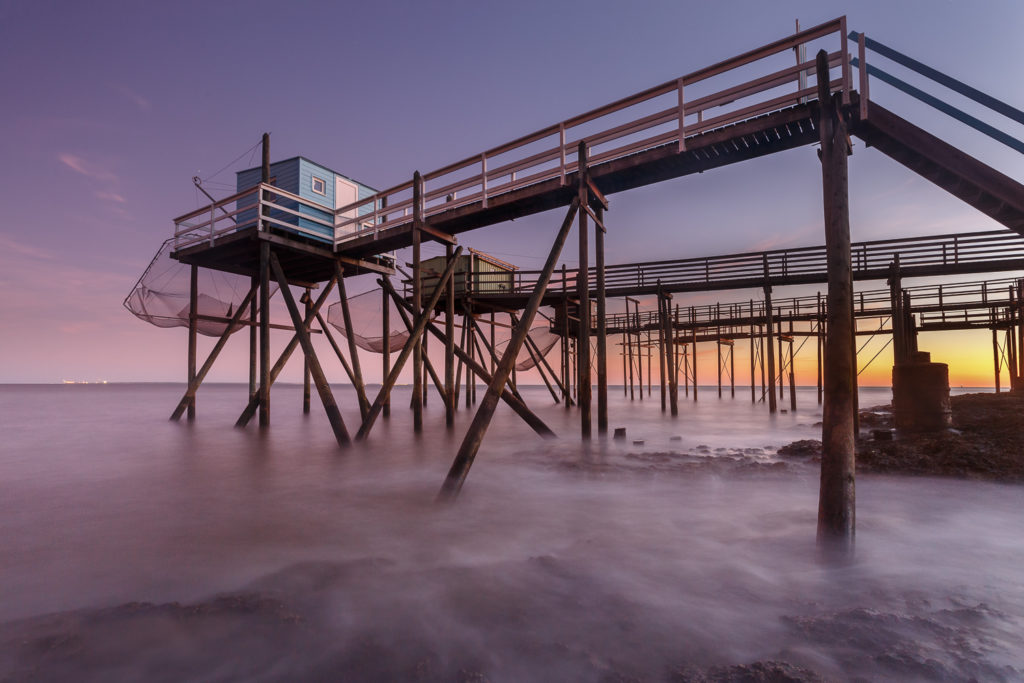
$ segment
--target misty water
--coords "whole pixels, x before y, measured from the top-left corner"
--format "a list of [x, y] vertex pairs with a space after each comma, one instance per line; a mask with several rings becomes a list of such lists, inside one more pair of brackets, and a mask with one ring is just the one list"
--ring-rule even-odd
[[[562, 438], [544, 442], [501, 405], [461, 496], [454, 505], [433, 502], [472, 414], [460, 408], [456, 430], [445, 430], [441, 402], [432, 394], [422, 436], [413, 437], [407, 387], [397, 390], [392, 418], [378, 421], [368, 443], [340, 452], [314, 392], [312, 415], [301, 414], [301, 386], [275, 386], [271, 429], [231, 427], [247, 397], [244, 385], [203, 386], [195, 423], [166, 421], [183, 388], [175, 385], [0, 386], [0, 679], [131, 680], [487, 680], [491, 681], [746, 680], [741, 676], [786, 671], [811, 680], [1018, 680], [1024, 677], [1024, 548], [1021, 486], [961, 480], [862, 475], [857, 479], [857, 535], [855, 556], [845, 563], [822, 556], [815, 543], [818, 465], [776, 456], [775, 449], [796, 439], [821, 437], [814, 389], [798, 391], [798, 411], [770, 418], [764, 405], [751, 406], [748, 390], [720, 400], [712, 388], [702, 388], [699, 403], [683, 400], [676, 420], [662, 415], [657, 397], [631, 403], [611, 390], [611, 426], [628, 428], [628, 441], [581, 444], [576, 413], [553, 404], [544, 387], [524, 389], [525, 398]], [[352, 432], [359, 415], [351, 391], [335, 390]], [[862, 407], [889, 402], [888, 390], [864, 389]]]

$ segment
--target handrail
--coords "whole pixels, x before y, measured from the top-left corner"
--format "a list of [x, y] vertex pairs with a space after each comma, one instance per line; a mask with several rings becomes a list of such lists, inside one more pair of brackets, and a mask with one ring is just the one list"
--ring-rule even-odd
[[[849, 62], [860, 70], [862, 83], [869, 75], [883, 82], [1019, 152], [1024, 154], [1024, 142], [927, 92], [867, 62], [864, 49], [869, 49], [878, 54], [970, 99], [975, 102], [1020, 124], [1024, 124], [1024, 112], [914, 59], [888, 46], [854, 31], [849, 33], [849, 38], [857, 41], [862, 47], [858, 56]], [[866, 107], [866, 93], [862, 93], [862, 107]]]
[[[652, 287], [660, 281], [665, 286], [693, 284], [711, 284], [728, 280], [742, 280], [754, 283], [804, 275], [818, 275], [825, 272], [825, 246], [813, 246], [757, 252], [650, 262], [606, 265], [605, 286], [610, 289]], [[974, 263], [1024, 260], [1024, 237], [1011, 231], [997, 230], [936, 236], [876, 240], [853, 243], [852, 248], [854, 274], [885, 270], [898, 254], [902, 268], [965, 265]], [[524, 296], [533, 290], [535, 271], [518, 271], [514, 292]], [[576, 271], [568, 271], [565, 278], [567, 287], [576, 288]], [[596, 269], [590, 268], [588, 272], [589, 288], [596, 288]], [[557, 273], [549, 287], [554, 288], [562, 284]]]
[[[850, 86], [850, 59], [846, 49], [846, 29], [845, 16], [799, 32], [750, 51], [546, 127], [422, 175], [425, 186], [422, 196], [424, 218], [478, 200], [485, 208], [490, 199], [523, 186], [557, 178], [564, 184], [566, 175], [576, 170], [576, 145], [583, 138], [591, 148], [611, 147], [594, 151], [590, 158], [592, 165], [674, 142], [684, 151], [686, 137], [797, 104], [816, 93], [816, 87], [801, 86], [800, 76], [814, 66], [810, 60], [770, 72], [687, 102], [683, 94], [687, 87], [758, 61], [787, 52], [804, 43], [831, 36], [838, 38], [839, 48], [829, 53], [829, 67], [841, 69], [840, 77], [829, 82], [830, 91], [848, 93]], [[411, 182], [406, 182], [335, 209], [335, 245], [371, 230], [375, 235], [412, 221]], [[675, 93], [670, 107], [639, 113], [609, 128], [572, 136], [572, 129]], [[794, 92], [773, 96], [720, 113], [716, 110], [795, 83]], [[552, 144], [525, 151], [525, 147], [550, 139]], [[636, 141], [637, 135], [658, 129], [665, 129]], [[461, 172], [463, 177], [450, 177]]]

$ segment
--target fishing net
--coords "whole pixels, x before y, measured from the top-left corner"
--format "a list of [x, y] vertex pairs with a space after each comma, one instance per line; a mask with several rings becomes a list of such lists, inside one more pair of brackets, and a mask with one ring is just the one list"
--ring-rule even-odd
[[[350, 296], [348, 300], [352, 324], [351, 335], [358, 347], [375, 353], [382, 353], [384, 348], [383, 325], [383, 299], [382, 290], [377, 289]], [[388, 346], [390, 353], [399, 351], [404, 347], [409, 335], [396, 304], [388, 297], [389, 315], [389, 327]], [[350, 331], [345, 327], [341, 302], [336, 302], [328, 307], [327, 322], [348, 339]]]
[[[383, 313], [383, 299], [381, 290], [377, 289], [349, 297], [353, 339], [359, 348], [376, 353], [382, 353], [384, 346], [382, 319]], [[529, 335], [534, 345], [532, 354], [525, 343], [517, 355], [516, 370], [525, 371], [535, 366], [539, 359], [551, 351], [560, 338], [549, 331], [548, 324], [532, 327]], [[388, 347], [390, 352], [398, 352], [403, 348], [409, 337], [409, 333], [393, 300], [388, 299], [390, 325]], [[496, 355], [500, 358], [511, 336], [510, 319], [507, 314], [497, 314], [495, 318], [494, 341]], [[348, 339], [349, 333], [345, 326], [342, 307], [339, 301], [329, 306], [327, 322]], [[491, 339], [490, 316], [484, 315], [476, 320], [489, 344]], [[456, 322], [456, 344], [461, 343], [460, 331], [463, 318], [458, 316]], [[431, 321], [439, 327], [444, 327], [444, 316], [436, 316]], [[480, 350], [487, 354], [486, 345], [480, 343]], [[428, 344], [438, 343], [436, 339], [430, 338]]]
[[[173, 240], [167, 240], [162, 245], [133, 289], [122, 304], [137, 317], [158, 327], [188, 327], [190, 314], [190, 266], [172, 259]], [[198, 274], [197, 315], [206, 317], [231, 318], [249, 290], [250, 281], [248, 277], [200, 267]], [[218, 338], [228, 326], [226, 321], [199, 319], [197, 323], [197, 333]], [[247, 310], [239, 320], [247, 323], [251, 319]], [[272, 285], [271, 295], [277, 290], [276, 285]], [[233, 331], [245, 327], [241, 325]]]

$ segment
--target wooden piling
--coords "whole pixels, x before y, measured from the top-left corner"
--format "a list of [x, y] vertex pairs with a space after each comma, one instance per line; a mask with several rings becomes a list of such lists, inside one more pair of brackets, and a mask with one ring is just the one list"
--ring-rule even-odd
[[[297, 333], [295, 333], [280, 355], [278, 359], [269, 371], [269, 377], [257, 387], [256, 391], [234, 425], [240, 428], [244, 428], [260, 408], [265, 386], [269, 394], [269, 387], [277, 378], [294, 351], [299, 346], [299, 339]], [[332, 276], [315, 302], [311, 313], [312, 317], [318, 315], [320, 310], [336, 283], [336, 279]], [[307, 327], [312, 323], [313, 318], [307, 317], [305, 323]], [[263, 290], [261, 285], [261, 296]], [[261, 359], [263, 354], [261, 348]]]
[[578, 239], [579, 243], [577, 279], [578, 317], [579, 317], [577, 346], [578, 350], [577, 365], [578, 372], [577, 389], [581, 426], [581, 435], [583, 439], [590, 439], [592, 430], [591, 401], [590, 309], [589, 286], [589, 231], [587, 206], [589, 201], [587, 160], [588, 152], [586, 142], [580, 141], [578, 148], [578, 177], [577, 200], [579, 204], [578, 219]]
[[678, 377], [675, 344], [675, 326], [672, 321], [671, 295], [667, 294], [663, 304], [665, 311], [665, 329], [667, 372], [669, 379], [670, 414], [675, 418], [678, 414]]
[[[309, 414], [310, 410], [310, 395], [311, 389], [310, 385], [311, 377], [308, 357], [304, 357], [303, 380], [303, 397], [302, 406], [303, 414]], [[312, 306], [311, 290], [307, 286], [300, 301], [304, 304], [305, 314], [307, 318], [309, 316]]]
[[[413, 311], [414, 326], [406, 343], [395, 362], [390, 373], [384, 380], [377, 397], [371, 405], [370, 410], [356, 434], [356, 441], [365, 440], [383, 406], [384, 402], [397, 380], [405, 363], [414, 355], [414, 350], [419, 347], [420, 338], [429, 321], [429, 315], [421, 315], [417, 317], [415, 313], [424, 310], [412, 303]], [[461, 245], [456, 251], [452, 261], [447, 264], [435, 287], [426, 310], [434, 310], [454, 269], [456, 261], [462, 250]], [[422, 411], [422, 400], [417, 396], [414, 402], [414, 415], [417, 408]], [[391, 286], [387, 281], [382, 281], [382, 286]], [[422, 364], [414, 364], [414, 371], [417, 366], [422, 368]]]
[[[194, 399], [196, 392], [236, 326], [243, 315], [247, 306], [254, 300], [258, 287], [258, 282], [251, 286], [249, 291], [243, 299], [230, 320], [202, 366], [197, 372], [191, 373], [193, 377], [184, 395], [171, 415], [170, 420], [179, 420], [187, 407], [195, 404]], [[255, 325], [250, 325], [250, 329], [255, 329]], [[255, 390], [249, 393], [252, 397]]]
[[598, 421], [598, 436], [606, 436], [608, 429], [608, 385], [607, 362], [607, 331], [605, 271], [605, 253], [604, 242], [606, 229], [605, 224], [603, 207], [596, 207], [596, 213], [597, 219], [595, 227], [595, 258], [597, 309], [597, 349], [596, 354], [598, 393], [597, 401]]
[[364, 419], [369, 409], [369, 402], [366, 395], [365, 388], [355, 336], [347, 293], [344, 281], [344, 271], [339, 263], [335, 261], [335, 273], [343, 317], [343, 321], [347, 334], [349, 357], [353, 375], [353, 382], [360, 408], [360, 415]]
[[817, 71], [824, 213], [826, 234], [826, 253], [828, 276], [827, 315], [827, 333], [824, 357], [824, 394], [822, 440], [823, 448], [818, 519], [818, 540], [838, 540], [851, 545], [855, 530], [855, 360], [852, 277], [847, 176], [848, 141], [844, 119], [829, 91], [829, 71], [827, 53], [822, 49], [817, 55]]
[[[187, 387], [191, 388], [195, 384], [196, 372], [197, 339], [198, 325], [198, 266], [193, 263], [190, 267], [190, 289], [189, 312], [188, 345], [187, 372]], [[194, 391], [190, 398], [187, 408], [187, 420], [194, 420], [196, 413], [196, 402]]]
[[[420, 320], [424, 315], [422, 304], [421, 241], [421, 231], [423, 219], [423, 186], [421, 174], [417, 170], [414, 174], [413, 187], [412, 262], [412, 270], [413, 286], [412, 303], [414, 310], [414, 321], [418, 328]], [[413, 376], [412, 398], [414, 422], [414, 432], [419, 434], [423, 427], [423, 410], [422, 345], [418, 334], [412, 350]]]
[[545, 293], [557, 260], [564, 245], [577, 210], [583, 210], [577, 197], [572, 202], [557, 235], [544, 267], [539, 276], [519, 324], [514, 329], [504, 353], [488, 386], [487, 390], [439, 493], [439, 498], [448, 499], [456, 497], [463, 485], [481, 444], [506, 382]]
[[817, 362], [816, 366], [817, 384], [817, 401], [820, 406], [823, 400], [822, 356], [824, 341], [824, 317], [823, 304], [821, 300], [821, 293], [817, 292], [817, 332], [816, 336], [817, 350]]
[[665, 413], [667, 409], [666, 366], [666, 349], [665, 316], [662, 287], [659, 279], [657, 290], [658, 316], [658, 347], [659, 369], [660, 391], [660, 402], [661, 412]]
[[[258, 384], [258, 337], [257, 314], [257, 297], [253, 296], [249, 304], [250, 309], [249, 314], [249, 389], [249, 400], [254, 399]], [[254, 292], [258, 291], [260, 280], [258, 276], [253, 276], [249, 279], [251, 288]]]
[[346, 446], [350, 444], [350, 438], [311, 341], [309, 333], [292, 294], [287, 280], [276, 254], [270, 251], [270, 263], [292, 321], [305, 357], [308, 361], [311, 375], [339, 445]]
[[[447, 291], [445, 317], [445, 362], [444, 366], [445, 378], [445, 420], [447, 428], [453, 428], [455, 412], [455, 369], [454, 336], [455, 301], [456, 295], [454, 277], [447, 284]], [[452, 244], [448, 243], [445, 248], [446, 263], [452, 262], [453, 258], [454, 248]]]
[[261, 240], [259, 264], [260, 276], [260, 328], [259, 332], [260, 358], [259, 415], [259, 427], [269, 427], [270, 419], [270, 340], [269, 336], [270, 314], [269, 305], [270, 293], [269, 289], [270, 265], [270, 246], [268, 241]]
[[[382, 378], [386, 378], [390, 372], [390, 336], [391, 332], [390, 327], [390, 311], [389, 298], [387, 293], [382, 286]], [[386, 392], [383, 403], [383, 417], [387, 418], [390, 417], [391, 402], [390, 399], [390, 392]]]
[[774, 327], [772, 297], [772, 288], [767, 282], [767, 261], [765, 261], [766, 283], [764, 287], [765, 333], [766, 350], [762, 361], [767, 360], [767, 395], [769, 406], [769, 411], [772, 415], [777, 412], [777, 398], [775, 393], [776, 379], [775, 353], [774, 346]]

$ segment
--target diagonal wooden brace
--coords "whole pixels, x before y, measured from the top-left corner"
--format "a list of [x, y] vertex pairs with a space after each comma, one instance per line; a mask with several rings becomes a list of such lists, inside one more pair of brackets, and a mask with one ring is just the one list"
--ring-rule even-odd
[[[502, 391], [500, 398], [530, 426], [539, 435], [546, 438], [555, 438], [555, 433], [518, 398], [506, 387]], [[462, 363], [466, 365], [467, 372], [472, 371], [485, 382], [490, 384], [492, 377], [483, 366], [467, 354], [463, 348], [456, 346], [454, 351]], [[412, 307], [395, 292], [389, 281], [380, 280], [381, 285], [386, 289], [399, 307], [411, 313]], [[444, 340], [445, 335], [434, 323], [428, 323], [427, 330], [440, 340]], [[463, 325], [464, 333], [469, 331], [469, 325]]]
[[270, 252], [270, 264], [293, 322], [299, 342], [308, 361], [309, 369], [339, 445], [348, 446], [351, 441], [338, 408], [315, 351], [305, 322], [297, 306], [276, 253]]
[[[290, 357], [299, 344], [298, 335], [293, 336], [270, 371], [270, 384], [272, 385], [282, 371]], [[260, 391], [258, 386], [256, 392], [250, 398], [249, 402], [234, 425], [240, 428], [245, 427], [255, 414], [260, 404]], [[308, 328], [326, 301], [335, 284], [333, 277], [325, 286], [306, 319], [306, 328]]]
[[255, 296], [258, 286], [254, 284], [239, 305], [224, 331], [196, 376], [172, 414], [169, 420], [179, 420], [195, 395], [200, 385], [205, 378], [219, 354], [247, 308]]
[[344, 282], [344, 274], [340, 264], [335, 260], [335, 275], [337, 280], [344, 323], [346, 328], [352, 373], [349, 373], [358, 396], [361, 416], [364, 420], [369, 410], [369, 403], [367, 399], [354, 334], [349, 304]]
[[529, 299], [520, 322], [516, 327], [490, 382], [486, 393], [463, 441], [439, 494], [440, 499], [451, 499], [457, 496], [468, 474], [496, 408], [498, 400], [509, 377], [517, 355], [522, 346], [546, 291], [558, 258], [564, 245], [574, 218], [580, 206], [578, 196], [572, 202], [557, 235], [541, 274]]
[[[412, 354], [413, 350], [421, 336], [429, 321], [429, 315], [420, 315], [406, 343], [395, 362], [390, 373], [383, 383], [377, 396], [355, 437], [358, 442], [365, 439], [379, 414], [390, 392], [397, 380], [405, 363]], [[434, 291], [428, 303], [423, 310], [430, 311], [434, 309], [445, 289], [447, 283], [451, 277], [462, 250], [461, 246], [456, 249], [453, 259], [449, 261], [439, 280], [435, 286]]]

